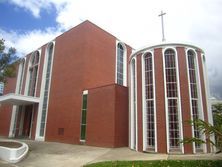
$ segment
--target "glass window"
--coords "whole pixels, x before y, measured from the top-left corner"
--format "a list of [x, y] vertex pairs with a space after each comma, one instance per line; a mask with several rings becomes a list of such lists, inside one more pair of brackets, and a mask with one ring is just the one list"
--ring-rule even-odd
[[179, 140], [180, 142], [180, 134], [179, 121], [178, 100], [177, 73], [175, 51], [171, 49], [167, 49], [164, 54], [165, 62], [165, 69], [166, 91], [167, 101], [168, 119], [169, 145], [169, 151], [179, 151], [180, 145]]
[[[50, 79], [51, 75], [52, 57], [54, 55], [52, 55], [54, 47], [54, 45], [52, 42], [48, 47], [47, 62], [47, 66], [45, 78], [44, 95], [43, 100], [42, 113], [40, 129], [40, 136], [44, 136], [46, 120], [46, 118], [48, 107], [48, 99]], [[38, 60], [37, 58], [36, 61]]]
[[86, 123], [87, 113], [87, 94], [83, 94], [82, 99], [82, 108], [81, 123], [81, 130], [80, 139], [81, 141], [85, 141], [86, 137], [86, 129], [87, 121]]
[[0, 96], [4, 95], [3, 94], [4, 88], [4, 83], [2, 82], [0, 82]]
[[[197, 74], [197, 68], [196, 63], [197, 65], [195, 54], [192, 50], [188, 50], [187, 54], [188, 58], [188, 64], [189, 74], [190, 90], [191, 102], [192, 118], [193, 120], [200, 119], [199, 114], [199, 103], [198, 90], [197, 81], [197, 77], [196, 72]], [[193, 128], [193, 133], [195, 138], [197, 138], [201, 139], [201, 135], [200, 132], [196, 126], [191, 127]], [[201, 144], [199, 143], [195, 143], [195, 148], [197, 149], [201, 149]]]
[[137, 127], [136, 122], [137, 114], [136, 110], [137, 112], [136, 105], [137, 107], [136, 102], [137, 104], [136, 97], [136, 88], [137, 90], [136, 83], [136, 63], [135, 59], [132, 59], [131, 65], [132, 75], [132, 81], [131, 79], [132, 85], [131, 83], [132, 89], [131, 87], [132, 93], [132, 102], [131, 100], [132, 106], [132, 115], [131, 113], [132, 119], [132, 142], [133, 140], [132, 147], [134, 149], [136, 149], [137, 141], [136, 135], [137, 133]]
[[147, 148], [145, 148], [149, 151], [154, 151], [155, 149], [155, 123], [154, 119], [155, 115], [154, 110], [154, 100], [153, 75], [153, 62], [152, 55], [151, 53], [147, 53], [143, 58], [144, 58], [145, 74], [145, 107], [146, 121], [145, 119], [146, 125], [146, 130], [147, 134], [146, 138], [147, 144]]
[[37, 50], [31, 57], [30, 63], [31, 63], [29, 67], [29, 75], [30, 73], [29, 82], [28, 95], [30, 96], [34, 96], [35, 94], [36, 89], [37, 77], [38, 70], [39, 58], [39, 53]]
[[22, 87], [23, 79], [24, 69], [25, 63], [25, 59], [23, 59], [20, 65], [20, 70], [21, 70], [19, 78], [19, 84], [18, 93], [21, 94]]
[[126, 63], [125, 65], [124, 52], [124, 48], [122, 44], [118, 43], [117, 48], [117, 84], [122, 85], [124, 85], [124, 81], [126, 76], [125, 76], [126, 74], [124, 65], [125, 67]]

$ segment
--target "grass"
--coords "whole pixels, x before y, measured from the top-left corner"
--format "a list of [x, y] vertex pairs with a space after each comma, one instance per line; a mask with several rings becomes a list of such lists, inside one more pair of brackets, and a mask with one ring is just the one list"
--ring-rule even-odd
[[155, 161], [112, 161], [102, 162], [86, 165], [83, 167], [222, 167], [222, 160], [157, 160]]

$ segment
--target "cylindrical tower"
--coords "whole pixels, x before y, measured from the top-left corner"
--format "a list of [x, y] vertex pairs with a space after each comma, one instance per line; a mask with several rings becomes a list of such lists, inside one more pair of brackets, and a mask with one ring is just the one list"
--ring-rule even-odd
[[130, 87], [130, 136], [129, 144], [131, 149], [148, 152], [167, 153], [176, 153], [180, 154], [196, 153], [200, 152], [205, 153], [210, 152], [210, 144], [200, 144], [196, 143], [183, 145], [180, 141], [186, 137], [194, 137], [206, 140], [206, 136], [201, 134], [198, 129], [189, 125], [186, 121], [188, 120], [201, 119], [206, 121], [212, 123], [212, 115], [208, 103], [208, 86], [205, 65], [204, 51], [196, 46], [177, 43], [165, 43], [163, 44], [148, 47], [138, 50], [131, 55], [130, 62], [130, 81], [129, 79]]

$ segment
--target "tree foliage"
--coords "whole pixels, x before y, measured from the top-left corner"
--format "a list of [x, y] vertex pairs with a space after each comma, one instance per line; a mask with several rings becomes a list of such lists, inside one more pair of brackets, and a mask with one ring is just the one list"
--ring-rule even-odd
[[[218, 110], [218, 111], [214, 113], [214, 125], [212, 125], [209, 123], [200, 119], [193, 120], [188, 122], [193, 126], [197, 127], [200, 133], [201, 133], [207, 137], [207, 139], [206, 141], [199, 138], [191, 137], [193, 138], [185, 138], [182, 142], [186, 144], [187, 143], [191, 143], [195, 142], [201, 144], [209, 142], [213, 145], [218, 149], [218, 152], [222, 152], [222, 108], [219, 108], [221, 111]], [[213, 136], [211, 135], [215, 135], [215, 141], [211, 140], [210, 136]]]
[[4, 41], [4, 39], [0, 39], [0, 82], [6, 82], [8, 77], [15, 77], [16, 73], [16, 67], [14, 62], [19, 58], [16, 56], [16, 52], [15, 48], [12, 48], [6, 49]]

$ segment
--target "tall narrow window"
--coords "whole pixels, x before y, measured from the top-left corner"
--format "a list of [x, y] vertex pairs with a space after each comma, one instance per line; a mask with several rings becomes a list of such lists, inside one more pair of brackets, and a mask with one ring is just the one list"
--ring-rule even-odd
[[20, 95], [21, 93], [23, 80], [24, 72], [25, 59], [23, 59], [20, 65], [19, 74], [20, 74], [19, 79], [18, 92]]
[[[191, 106], [192, 114], [191, 112], [192, 118], [193, 120], [200, 119], [200, 114], [199, 109], [200, 111], [199, 105], [198, 88], [198, 81], [196, 73], [197, 73], [197, 68], [196, 63], [197, 65], [195, 54], [192, 50], [188, 50], [187, 54], [188, 58], [189, 77], [190, 92], [191, 100]], [[192, 128], [194, 137], [200, 139], [201, 139], [201, 135], [200, 132], [196, 126], [194, 125]], [[196, 142], [195, 143], [195, 147], [196, 151], [202, 151], [201, 148], [201, 144]]]
[[136, 91], [137, 87], [136, 86], [136, 63], [135, 59], [132, 59], [131, 66], [132, 75], [131, 82], [132, 83], [131, 86], [132, 93], [131, 94], [131, 99], [132, 99], [131, 101], [132, 105], [131, 110], [132, 108], [131, 115], [131, 126], [132, 138], [131, 136], [132, 142], [132, 149], [136, 149], [137, 141], [137, 120], [136, 122], [137, 116], [137, 107], [136, 109], [137, 104], [135, 103], [137, 103], [136, 96], [137, 96]]
[[82, 101], [82, 108], [81, 123], [81, 130], [80, 139], [81, 141], [85, 141], [86, 139], [86, 126], [87, 122], [86, 124], [87, 110], [87, 91], [85, 91], [83, 92]]
[[178, 91], [177, 82], [177, 74], [176, 61], [175, 52], [171, 49], [167, 49], [164, 54], [165, 60], [165, 67], [166, 95], [166, 102], [168, 117], [168, 134], [169, 150], [170, 152], [179, 151], [180, 147], [180, 145], [179, 141], [181, 137], [180, 137], [179, 108]]
[[145, 82], [145, 109], [146, 121], [145, 119], [146, 127], [146, 150], [149, 151], [155, 151], [155, 122], [154, 103], [154, 97], [153, 72], [153, 62], [152, 55], [151, 53], [147, 53], [143, 58], [144, 58], [144, 66], [145, 74], [144, 72]]
[[52, 43], [48, 46], [47, 55], [47, 65], [45, 77], [44, 95], [43, 99], [42, 112], [41, 120], [40, 131], [40, 136], [42, 136], [43, 137], [45, 132], [46, 118], [48, 107], [48, 101], [49, 89], [51, 74], [52, 62], [52, 58], [53, 54], [54, 44]]
[[0, 82], [0, 96], [4, 95], [3, 94], [4, 88], [4, 83], [2, 82]]
[[38, 70], [39, 58], [39, 53], [37, 50], [31, 57], [30, 61], [29, 72], [30, 76], [29, 78], [29, 82], [28, 95], [30, 96], [34, 96], [35, 94], [36, 87], [37, 77]]
[[126, 66], [124, 50], [124, 46], [122, 44], [118, 43], [117, 46], [117, 70], [116, 74], [117, 84], [121, 85], [125, 85], [126, 87], [125, 81], [126, 83], [126, 69], [125, 65]]

